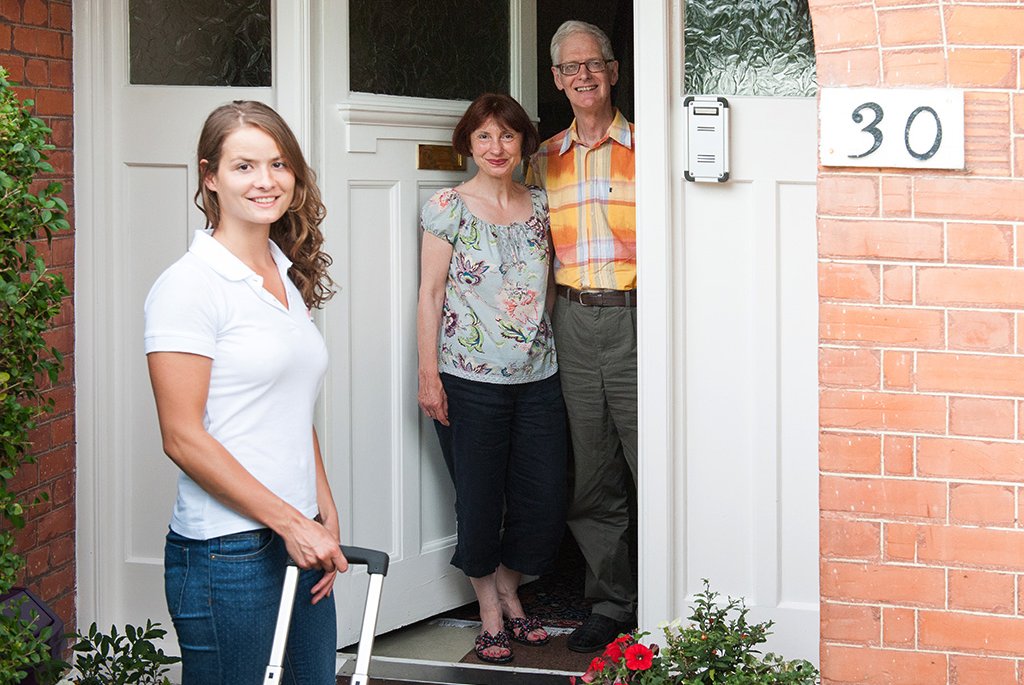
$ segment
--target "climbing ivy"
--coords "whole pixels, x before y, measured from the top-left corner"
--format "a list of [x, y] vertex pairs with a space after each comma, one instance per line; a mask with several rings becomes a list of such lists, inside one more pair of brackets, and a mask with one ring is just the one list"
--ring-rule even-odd
[[[58, 195], [63, 187], [57, 182], [38, 179], [39, 174], [53, 173], [45, 153], [55, 147], [46, 141], [51, 132], [43, 121], [31, 115], [32, 100], [20, 101], [8, 80], [8, 73], [0, 66], [0, 597], [12, 589], [25, 562], [16, 552], [14, 532], [25, 525], [24, 515], [30, 503], [26, 494], [12, 491], [12, 481], [23, 465], [34, 461], [30, 436], [40, 416], [53, 409], [53, 401], [42, 398], [46, 383], [54, 383], [62, 366], [62, 355], [44, 336], [68, 292], [61, 276], [49, 270], [38, 247], [44, 239], [48, 244], [54, 233], [68, 229], [67, 205]], [[39, 676], [52, 662], [47, 643], [49, 629], [34, 631], [31, 616], [25, 620], [10, 602], [0, 608], [0, 685], [20, 682], [30, 671]]]

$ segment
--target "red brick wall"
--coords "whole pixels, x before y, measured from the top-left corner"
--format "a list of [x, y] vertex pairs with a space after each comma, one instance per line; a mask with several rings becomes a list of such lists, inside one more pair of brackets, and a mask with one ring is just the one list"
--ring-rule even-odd
[[[29, 494], [48, 492], [49, 501], [33, 509], [18, 539], [17, 551], [27, 559], [24, 583], [43, 598], [72, 628], [75, 624], [75, 506], [74, 321], [73, 300], [69, 296], [49, 338], [64, 353], [65, 367], [57, 383], [45, 393], [55, 401], [55, 411], [47, 416], [32, 436], [37, 463], [21, 469], [15, 485]], [[63, 198], [71, 207], [73, 199], [73, 124], [71, 0], [0, 0], [0, 64], [8, 70], [12, 81], [22, 84], [18, 91], [22, 97], [35, 100], [35, 111], [53, 130], [52, 142], [57, 147], [49, 156], [55, 170], [53, 178], [64, 185]], [[44, 252], [48, 265], [63, 274], [70, 290], [74, 285], [74, 230], [55, 237], [48, 255]]]
[[1024, 260], [1024, 3], [911, 0], [811, 0], [821, 86], [950, 87], [966, 89], [966, 171], [820, 168], [818, 192], [820, 330], [819, 373], [820, 392], [821, 620], [823, 684], [1024, 684]]

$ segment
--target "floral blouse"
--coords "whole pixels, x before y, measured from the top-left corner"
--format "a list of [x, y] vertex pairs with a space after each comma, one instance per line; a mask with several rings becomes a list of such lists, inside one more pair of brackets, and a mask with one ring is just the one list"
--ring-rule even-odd
[[542, 189], [530, 186], [533, 214], [529, 219], [508, 225], [494, 225], [473, 215], [455, 189], [443, 189], [434, 194], [421, 211], [421, 228], [449, 242], [453, 249], [448, 275], [438, 345], [439, 371], [466, 379], [490, 383], [515, 384], [545, 379], [557, 371], [554, 339], [545, 306], [550, 264], [547, 196]]

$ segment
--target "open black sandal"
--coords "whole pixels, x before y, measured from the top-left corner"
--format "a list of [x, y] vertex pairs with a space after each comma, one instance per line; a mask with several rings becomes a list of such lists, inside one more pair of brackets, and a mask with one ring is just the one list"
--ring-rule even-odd
[[505, 619], [504, 623], [505, 631], [515, 642], [531, 646], [541, 646], [546, 644], [550, 641], [551, 637], [548, 633], [543, 638], [532, 640], [528, 637], [530, 633], [539, 629], [543, 630], [543, 627], [536, 615], [531, 617], [525, 617]]
[[[501, 630], [492, 636], [488, 631], [484, 631], [476, 637], [474, 648], [475, 655], [482, 661], [489, 663], [495, 663], [499, 664], [511, 661], [513, 657], [509, 635], [505, 630]], [[486, 650], [494, 647], [501, 648], [507, 650], [507, 654], [500, 656], [494, 656], [486, 653]]]

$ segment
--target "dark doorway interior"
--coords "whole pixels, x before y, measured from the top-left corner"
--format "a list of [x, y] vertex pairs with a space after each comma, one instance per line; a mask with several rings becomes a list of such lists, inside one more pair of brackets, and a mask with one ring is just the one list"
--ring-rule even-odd
[[619, 81], [613, 92], [613, 101], [629, 121], [634, 120], [633, 69], [633, 0], [562, 0], [558, 3], [538, 1], [537, 14], [538, 97], [539, 130], [542, 140], [548, 138], [569, 126], [573, 118], [572, 111], [564, 94], [555, 87], [551, 71], [550, 40], [560, 24], [568, 19], [577, 19], [597, 25], [609, 36], [615, 55], [619, 62]]

